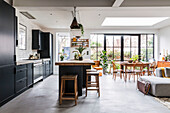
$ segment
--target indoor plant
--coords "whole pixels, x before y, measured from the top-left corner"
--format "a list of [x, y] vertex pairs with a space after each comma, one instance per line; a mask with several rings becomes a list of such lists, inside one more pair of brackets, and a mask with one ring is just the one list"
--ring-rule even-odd
[[108, 60], [106, 53], [106, 52], [107, 51], [103, 50], [100, 55], [100, 65], [101, 65], [103, 69], [103, 73], [105, 74], [107, 72], [108, 64], [107, 62]]
[[76, 48], [74, 49], [78, 50], [79, 54], [78, 57], [79, 55], [79, 60], [83, 60], [83, 55], [86, 53], [82, 54], [82, 52], [87, 48], [85, 48], [81, 46], [78, 47], [80, 48]]
[[139, 55], [132, 55], [134, 56], [130, 59], [133, 59], [134, 64], [138, 59], [139, 61]]
[[68, 55], [64, 53], [64, 49], [61, 50], [63, 51], [59, 53], [60, 55], [60, 61], [63, 61], [65, 56], [66, 56]]

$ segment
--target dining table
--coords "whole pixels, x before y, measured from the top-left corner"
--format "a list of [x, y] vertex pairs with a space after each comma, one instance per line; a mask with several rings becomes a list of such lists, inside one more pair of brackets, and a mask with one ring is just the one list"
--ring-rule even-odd
[[[138, 65], [142, 65], [141, 64], [137, 64], [132, 62], [133, 63], [129, 63], [128, 61], [122, 61], [118, 62], [114, 62], [121, 65], [120, 66], [122, 69], [124, 66], [125, 74], [125, 83], [127, 79], [127, 70], [126, 72], [128, 66], [129, 67], [133, 67]], [[149, 76], [149, 67], [151, 63], [152, 62], [142, 62], [143, 67], [147, 67], [147, 72]]]

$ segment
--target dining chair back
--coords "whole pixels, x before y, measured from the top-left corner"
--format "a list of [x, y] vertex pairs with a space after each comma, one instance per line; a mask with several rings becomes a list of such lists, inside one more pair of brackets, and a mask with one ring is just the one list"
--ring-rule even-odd
[[113, 69], [113, 79], [116, 80], [117, 73], [119, 72], [120, 78], [121, 80], [122, 78], [122, 74], [123, 70], [122, 69], [118, 69], [114, 61], [112, 61]]

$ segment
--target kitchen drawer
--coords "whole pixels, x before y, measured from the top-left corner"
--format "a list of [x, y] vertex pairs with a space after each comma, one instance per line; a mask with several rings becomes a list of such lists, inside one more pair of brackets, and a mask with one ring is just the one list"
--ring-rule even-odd
[[25, 69], [21, 70], [18, 70], [16, 73], [16, 81], [20, 80], [21, 79], [26, 78], [27, 72], [27, 70]]
[[26, 79], [23, 79], [16, 82], [16, 93], [17, 93], [25, 89], [26, 87]]
[[19, 70], [26, 69], [26, 65], [18, 65], [17, 67], [16, 65], [16, 70]]

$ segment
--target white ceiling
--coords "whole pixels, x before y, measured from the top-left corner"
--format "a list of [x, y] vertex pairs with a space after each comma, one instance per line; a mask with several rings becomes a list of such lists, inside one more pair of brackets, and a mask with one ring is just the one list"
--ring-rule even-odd
[[[109, 2], [112, 5], [109, 7], [78, 7], [77, 10], [77, 18], [80, 23], [84, 25], [85, 29], [106, 29], [104, 30], [111, 29], [159, 29], [166, 26], [170, 25], [170, 19], [168, 19], [153, 26], [149, 27], [123, 27], [125, 26], [117, 27], [102, 27], [101, 25], [105, 18], [106, 17], [170, 17], [170, 8], [169, 6], [165, 7], [159, 6], [161, 7], [118, 7], [122, 5], [121, 4], [125, 3], [126, 0], [122, 0], [118, 0], [112, 4]], [[57, 7], [45, 6], [41, 7], [29, 6], [26, 7], [21, 5], [20, 6], [16, 6], [19, 11], [27, 11], [31, 14], [37, 19], [35, 20], [31, 20], [35, 23], [45, 28], [60, 29], [69, 29], [69, 27], [71, 23], [73, 18], [72, 13], [73, 7]], [[111, 1], [113, 2], [115, 0], [105, 0], [107, 1]], [[126, 1], [131, 1], [133, 0], [128, 0]], [[27, 0], [22, 0], [25, 1]], [[140, 0], [135, 0], [138, 1]]]

